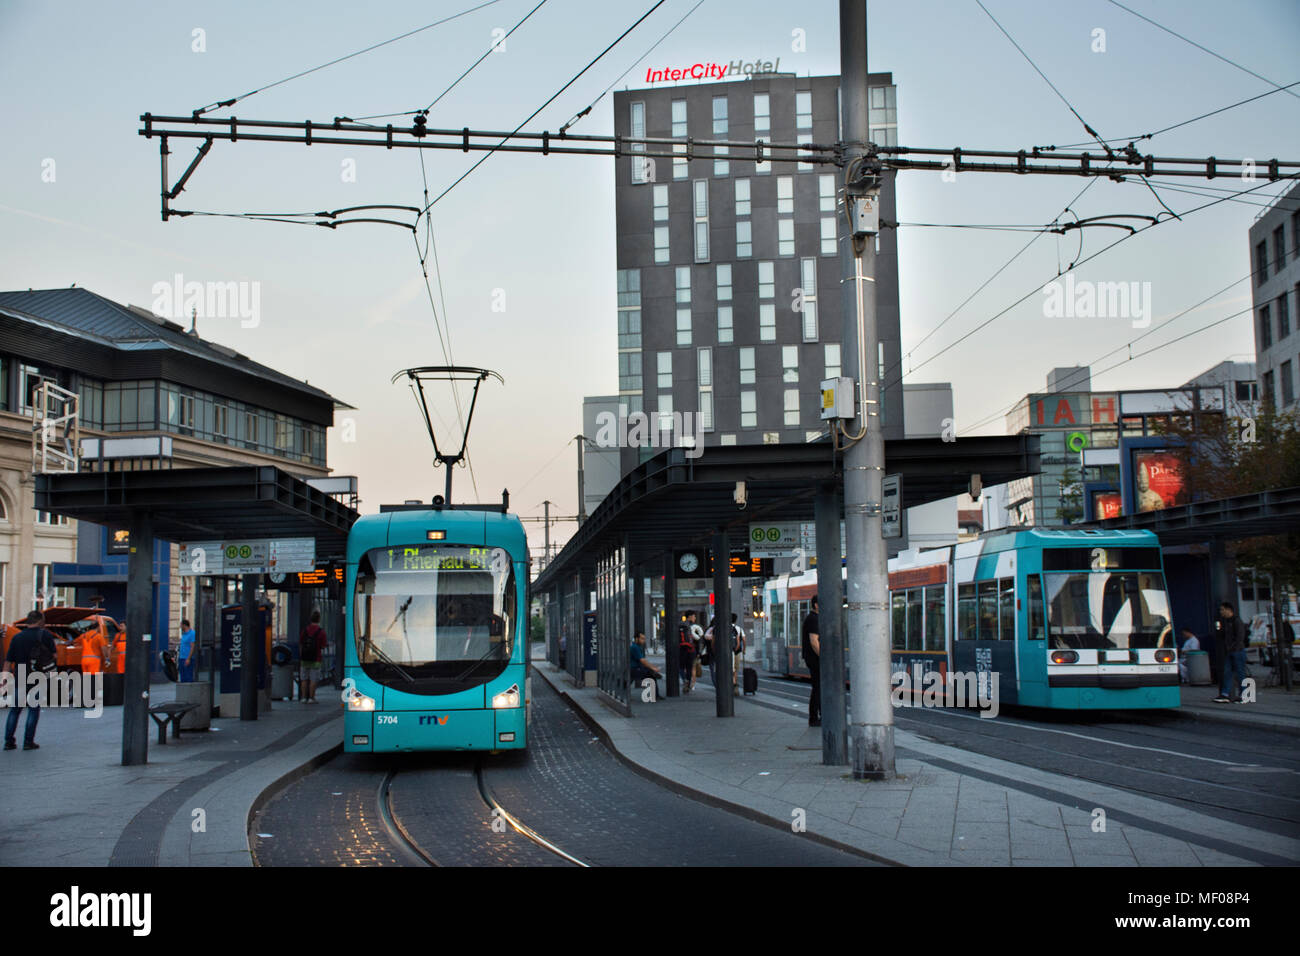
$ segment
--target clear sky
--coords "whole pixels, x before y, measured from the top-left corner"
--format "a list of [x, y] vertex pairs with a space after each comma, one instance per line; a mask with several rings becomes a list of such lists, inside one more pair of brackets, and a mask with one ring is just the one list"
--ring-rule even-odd
[[[246, 92], [474, 6], [474, 0], [338, 2], [0, 0], [0, 289], [83, 286], [118, 301], [150, 307], [156, 282], [260, 282], [260, 322], [247, 329], [236, 319], [202, 319], [201, 334], [321, 387], [354, 407], [354, 442], [331, 430], [329, 459], [337, 474], [359, 474], [364, 509], [442, 491], [411, 394], [388, 380], [401, 367], [444, 362], [411, 235], [393, 227], [359, 225], [337, 230], [219, 218], [159, 221], [158, 145], [137, 135], [140, 113], [178, 114]], [[507, 485], [519, 513], [576, 513], [575, 446], [583, 396], [616, 392], [613, 169], [609, 159], [495, 155], [435, 206], [432, 217], [448, 324], [455, 362], [499, 370], [506, 385], [484, 384], [470, 442], [477, 497], [492, 501]], [[935, 334], [920, 341], [1032, 237], [1025, 233], [903, 226], [899, 234], [901, 298], [906, 382], [952, 381], [961, 432], [1001, 433], [1001, 410], [1042, 386], [1049, 367], [1090, 363], [1144, 333], [1126, 319], [1047, 319], [1039, 293], [931, 362], [936, 352], [1052, 278], [1081, 252], [1079, 234], [1043, 236]], [[1011, 149], [1088, 140], [1079, 122], [973, 0], [926, 0], [869, 5], [869, 67], [892, 72], [898, 87], [900, 145]], [[1267, 91], [1270, 85], [1102, 0], [985, 0], [985, 5], [1092, 127], [1106, 138], [1137, 136]], [[247, 98], [220, 117], [324, 121], [424, 108], [537, 0], [501, 0], [459, 19]], [[307, 211], [367, 203], [421, 204], [423, 176], [414, 151], [218, 142], [175, 205], [207, 211]], [[1261, 207], [1225, 201], [1125, 242], [1078, 270], [1080, 280], [1151, 282], [1152, 329], [1135, 353], [1250, 306], [1245, 280], [1191, 313], [1171, 317], [1250, 272], [1247, 231]], [[551, 0], [432, 110], [430, 126], [512, 129], [653, 4]], [[816, 75], [838, 73], [837, 4], [706, 0], [646, 61], [652, 65], [781, 57], [781, 69]], [[1300, 80], [1300, 4], [1293, 0], [1127, 0], [1126, 5], [1282, 86]], [[1086, 183], [1078, 179], [900, 172], [897, 207], [902, 223], [1035, 224], [1050, 222]], [[1300, 159], [1300, 97], [1283, 91], [1141, 143], [1156, 155]], [[1094, 378], [1095, 389], [1175, 386], [1225, 358], [1254, 359], [1251, 317], [1245, 315]], [[696, 3], [669, 0], [527, 127], [554, 130], [593, 101]], [[1098, 181], [1073, 208], [1079, 216], [1161, 211], [1145, 187]], [[429, 190], [435, 196], [479, 157], [454, 152], [424, 153]], [[610, 133], [613, 96], [605, 95], [574, 132]], [[1119, 237], [1113, 230], [1090, 230], [1082, 236], [1082, 256]], [[1165, 203], [1180, 213], [1208, 200], [1161, 189]], [[192, 144], [174, 144], [172, 179], [192, 156]], [[468, 469], [456, 474], [457, 497], [474, 496]], [[1280, 188], [1266, 185], [1250, 203], [1266, 203]], [[645, 62], [615, 88], [638, 85]], [[807, 37], [804, 53], [791, 49], [796, 29]], [[1240, 181], [1221, 179], [1201, 186], [1242, 188]], [[1096, 29], [1105, 30], [1105, 52], [1094, 52]], [[345, 161], [355, 162], [355, 181], [344, 181]]]

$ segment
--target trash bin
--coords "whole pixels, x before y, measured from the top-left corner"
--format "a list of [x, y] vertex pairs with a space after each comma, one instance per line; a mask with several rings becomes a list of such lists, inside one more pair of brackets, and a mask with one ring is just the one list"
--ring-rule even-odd
[[1191, 685], [1203, 686], [1212, 684], [1211, 671], [1207, 651], [1194, 650], [1185, 652], [1187, 666], [1188, 680]]
[[211, 700], [210, 683], [207, 681], [177, 682], [175, 697], [177, 703], [197, 704], [195, 709], [190, 711], [181, 718], [180, 724], [181, 730], [209, 730], [211, 721]]
[[292, 699], [294, 670], [292, 649], [286, 644], [278, 643], [272, 647], [272, 667], [271, 698], [279, 700], [287, 700]]

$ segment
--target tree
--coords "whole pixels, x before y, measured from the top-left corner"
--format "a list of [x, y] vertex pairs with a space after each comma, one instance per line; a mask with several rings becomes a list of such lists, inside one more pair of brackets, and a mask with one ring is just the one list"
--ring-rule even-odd
[[1072, 524], [1082, 519], [1084, 512], [1082, 500], [1082, 488], [1078, 473], [1072, 466], [1066, 464], [1059, 479], [1059, 501], [1058, 516], [1061, 523], [1066, 524]]

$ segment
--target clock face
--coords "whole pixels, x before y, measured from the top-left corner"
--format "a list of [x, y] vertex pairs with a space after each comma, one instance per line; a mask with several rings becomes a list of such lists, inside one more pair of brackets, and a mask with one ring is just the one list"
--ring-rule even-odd
[[279, 584], [284, 582], [286, 575], [284, 572], [270, 572], [269, 577], [272, 583]]
[[679, 565], [684, 572], [691, 573], [698, 569], [700, 563], [697, 555], [692, 552], [687, 552], [682, 555], [679, 560]]

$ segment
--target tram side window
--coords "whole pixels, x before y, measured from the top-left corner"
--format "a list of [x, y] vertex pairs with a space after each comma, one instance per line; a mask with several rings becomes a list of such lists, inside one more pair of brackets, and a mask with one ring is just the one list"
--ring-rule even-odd
[[999, 598], [1000, 640], [1015, 640], [1016, 614], [1014, 584], [1014, 578], [1004, 578], [999, 580]]
[[925, 601], [925, 634], [924, 651], [940, 651], [945, 650], [944, 627], [946, 588], [942, 586], [928, 586], [924, 589]]
[[895, 650], [905, 650], [906, 614], [906, 597], [904, 592], [896, 591], [891, 596], [891, 647]]
[[914, 588], [907, 591], [907, 636], [906, 649], [910, 651], [917, 651], [922, 650], [922, 588]]
[[992, 581], [982, 581], [977, 583], [978, 603], [978, 640], [998, 640], [998, 585], [997, 580]]
[[1046, 629], [1041, 580], [1038, 574], [1030, 574], [1027, 578], [1029, 606], [1029, 630], [1028, 637], [1032, 640], [1040, 640], [1045, 639]]
[[956, 635], [956, 640], [974, 640], [976, 636], [976, 626], [978, 617], [976, 588], [973, 583], [958, 585], [958, 604], [957, 611], [958, 617]]

